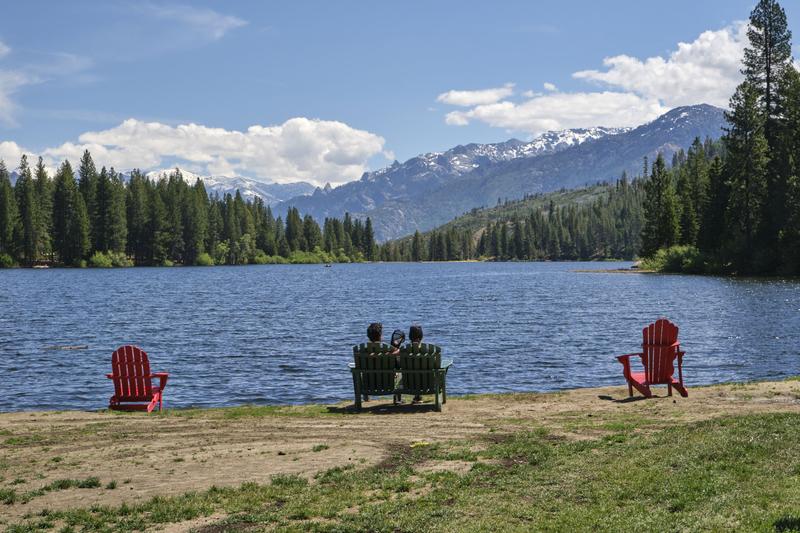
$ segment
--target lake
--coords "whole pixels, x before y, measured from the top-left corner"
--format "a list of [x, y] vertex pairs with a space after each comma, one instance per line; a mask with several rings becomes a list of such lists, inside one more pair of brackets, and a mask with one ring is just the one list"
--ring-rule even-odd
[[[545, 390], [623, 384], [621, 366], [613, 356], [638, 350], [642, 326], [663, 315], [678, 323], [685, 352], [684, 375], [688, 386], [736, 380], [775, 379], [797, 374], [800, 345], [800, 283], [796, 280], [764, 280], [687, 276], [591, 273], [574, 270], [619, 268], [629, 263], [431, 263], [422, 264], [284, 265], [200, 268], [0, 270], [0, 410], [96, 409], [105, 407], [114, 388], [105, 375], [110, 369], [110, 353], [121, 344], [137, 344], [149, 353], [153, 370], [171, 372], [164, 403], [169, 407], [332, 402], [352, 398], [352, 380], [346, 364], [352, 360], [351, 345], [364, 341], [368, 322], [382, 321], [386, 339], [396, 327], [406, 330], [412, 322], [423, 325], [426, 341], [442, 345], [444, 357], [456, 360], [447, 380], [449, 394]], [[88, 349], [69, 351], [48, 349], [56, 345], [86, 345]]]

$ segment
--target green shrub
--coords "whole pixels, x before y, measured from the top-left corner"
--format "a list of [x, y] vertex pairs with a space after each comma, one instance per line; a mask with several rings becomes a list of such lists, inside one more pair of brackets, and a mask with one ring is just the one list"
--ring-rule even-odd
[[0, 253], [0, 268], [11, 268], [16, 266], [16, 263], [10, 255], [4, 253]]
[[209, 254], [204, 252], [198, 255], [195, 262], [196, 266], [212, 266], [215, 264], [213, 258]]
[[707, 271], [707, 264], [704, 256], [696, 247], [688, 245], [677, 245], [664, 249], [660, 249], [651, 257], [643, 260], [641, 266], [643, 269], [652, 270], [660, 272], [679, 273], [701, 273]]
[[133, 261], [123, 252], [110, 252], [107, 254], [111, 259], [113, 267], [130, 267], [134, 266]]
[[112, 258], [108, 255], [102, 252], [96, 252], [89, 258], [89, 265], [93, 268], [111, 268], [113, 264]]

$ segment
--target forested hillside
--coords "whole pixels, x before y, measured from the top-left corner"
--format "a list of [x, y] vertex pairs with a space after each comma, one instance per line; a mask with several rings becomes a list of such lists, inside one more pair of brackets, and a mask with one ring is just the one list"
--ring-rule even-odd
[[791, 38], [784, 10], [775, 0], [761, 0], [752, 13], [748, 32], [749, 44], [743, 59], [744, 80], [732, 96], [726, 118], [728, 124], [720, 153], [709, 162], [701, 147], [695, 146], [689, 153], [689, 164], [679, 171], [667, 171], [662, 158], [655, 162], [647, 188], [642, 253], [653, 267], [665, 270], [751, 274], [800, 273], [800, 75], [793, 64]]

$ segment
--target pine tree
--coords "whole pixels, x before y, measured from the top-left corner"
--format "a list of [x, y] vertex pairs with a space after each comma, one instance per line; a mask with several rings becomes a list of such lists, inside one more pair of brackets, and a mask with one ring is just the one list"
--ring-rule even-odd
[[95, 164], [89, 151], [85, 150], [82, 156], [78, 172], [79, 176], [78, 188], [83, 197], [88, 216], [90, 228], [90, 239], [93, 249], [98, 249], [98, 237], [96, 233], [95, 227], [98, 223], [97, 218], [98, 214], [96, 196], [97, 198], [98, 175], [96, 169]]
[[4, 162], [0, 159], [0, 253], [13, 258], [15, 254], [14, 245], [14, 237], [18, 219], [16, 198], [10, 180], [10, 176]]
[[653, 165], [649, 180], [645, 183], [646, 195], [644, 207], [644, 216], [645, 220], [642, 238], [641, 254], [645, 257], [651, 257], [658, 249], [669, 247], [677, 243], [679, 236], [679, 217], [672, 177], [666, 168], [663, 157], [660, 153]]
[[18, 234], [15, 240], [19, 250], [19, 257], [27, 264], [31, 264], [36, 260], [40, 247], [40, 235], [41, 225], [34, 181], [25, 155], [23, 155], [20, 162], [18, 178], [14, 188], [16, 197], [19, 222], [17, 226]]
[[148, 186], [148, 181], [138, 169], [131, 172], [126, 193], [127, 229], [127, 244], [128, 254], [134, 258], [135, 264], [140, 265], [148, 264], [149, 260], [148, 250], [149, 246], [150, 206]]
[[418, 262], [422, 260], [422, 247], [421, 236], [418, 230], [414, 234], [412, 242], [411, 251], [411, 261]]
[[726, 224], [726, 212], [729, 196], [729, 189], [721, 157], [716, 156], [710, 165], [708, 173], [709, 181], [707, 192], [707, 199], [703, 207], [698, 245], [702, 251], [709, 252], [716, 254], [726, 238], [727, 231]]
[[52, 182], [47, 173], [42, 157], [39, 157], [34, 172], [34, 178], [36, 194], [36, 200], [38, 208], [38, 218], [39, 228], [37, 229], [38, 239], [38, 244], [37, 257], [42, 258], [50, 258], [52, 253], [52, 219], [53, 191]]
[[724, 140], [728, 155], [726, 163], [730, 193], [727, 213], [733, 236], [733, 252], [740, 267], [749, 270], [753, 267], [753, 256], [758, 254], [755, 248], [756, 238], [764, 219], [764, 209], [767, 196], [767, 168], [769, 160], [769, 149], [764, 133], [764, 118], [758, 104], [758, 90], [747, 81], [739, 86], [730, 103], [731, 111], [726, 113], [726, 118], [729, 124]]
[[54, 248], [63, 264], [73, 266], [79, 265], [90, 249], [88, 213], [82, 195], [79, 190], [70, 164], [65, 160], [55, 176], [53, 206]]
[[792, 55], [791, 32], [788, 28], [785, 11], [776, 0], [760, 0], [751, 13], [748, 34], [749, 46], [745, 49], [742, 72], [745, 76], [748, 83], [755, 91], [759, 98], [761, 113], [767, 122], [765, 134], [769, 143], [773, 146], [772, 124], [775, 118], [775, 90], [779, 80], [783, 77], [786, 69], [791, 68]]
[[373, 228], [371, 218], [367, 217], [362, 240], [364, 253], [366, 260], [371, 261], [375, 260], [375, 241]]

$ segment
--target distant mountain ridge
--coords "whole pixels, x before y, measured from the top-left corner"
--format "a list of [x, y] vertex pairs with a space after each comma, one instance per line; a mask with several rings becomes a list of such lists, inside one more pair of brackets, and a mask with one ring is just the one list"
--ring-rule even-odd
[[279, 207], [296, 207], [303, 213], [310, 214], [319, 220], [329, 216], [341, 217], [345, 212], [364, 214], [389, 202], [402, 202], [435, 190], [459, 177], [474, 171], [478, 168], [516, 159], [535, 157], [564, 150], [588, 141], [627, 132], [630, 128], [614, 128], [594, 127], [548, 132], [529, 142], [512, 139], [501, 143], [459, 145], [444, 152], [433, 152], [420, 155], [401, 163], [397, 161], [385, 168], [363, 174], [359, 180], [334, 188], [317, 189], [309, 198], [292, 198]]
[[[264, 183], [250, 178], [239, 176], [203, 176], [180, 168], [182, 176], [187, 183], [194, 184], [197, 179], [202, 179], [208, 193], [223, 196], [227, 194], [235, 195], [237, 189], [245, 200], [251, 200], [259, 196], [268, 205], [273, 206], [284, 200], [310, 194], [315, 190], [315, 186], [306, 182], [297, 182], [285, 184], [277, 183]], [[148, 171], [145, 176], [155, 180], [168, 177], [176, 168]]]
[[633, 129], [593, 128], [549, 132], [527, 143], [514, 139], [501, 143], [458, 146], [445, 152], [425, 154], [364, 175], [361, 179], [336, 188], [316, 189], [312, 195], [288, 200], [275, 206], [278, 213], [291, 206], [320, 220], [330, 216], [341, 217], [346, 211], [358, 217], [371, 216], [377, 239], [381, 241], [436, 227], [475, 207], [492, 205], [500, 198], [516, 199], [528, 194], [546, 192], [617, 179], [624, 172], [634, 175], [641, 171], [643, 157], [654, 158], [659, 153], [670, 159], [674, 153], [689, 146], [695, 137], [717, 139], [723, 134], [724, 110], [705, 104], [677, 108], [648, 123]]

